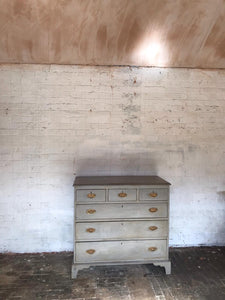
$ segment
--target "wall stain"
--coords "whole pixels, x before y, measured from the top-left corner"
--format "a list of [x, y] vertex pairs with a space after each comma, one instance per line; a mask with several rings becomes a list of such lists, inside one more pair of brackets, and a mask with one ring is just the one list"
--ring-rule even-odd
[[[20, 0], [1, 0], [0, 18], [1, 42], [0, 63], [48, 63], [98, 65], [158, 66], [173, 67], [225, 68], [225, 29], [224, 22], [225, 8], [223, 0], [208, 0], [202, 1], [190, 0], [178, 1], [178, 6], [172, 1], [145, 0], [121, 1], [110, 0], [106, 1], [55, 1], [47, 0], [43, 1], [35, 0], [24, 1]], [[156, 42], [164, 49], [157, 56], [156, 60], [149, 61], [142, 52], [143, 48]], [[168, 61], [164, 62], [165, 53], [168, 57]], [[133, 85], [139, 83], [131, 80]], [[28, 42], [24, 44], [24, 37]], [[150, 58], [152, 53], [149, 49]]]

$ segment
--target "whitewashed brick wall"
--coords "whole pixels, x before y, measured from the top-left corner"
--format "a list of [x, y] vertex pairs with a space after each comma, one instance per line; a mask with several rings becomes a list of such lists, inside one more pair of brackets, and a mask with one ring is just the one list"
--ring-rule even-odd
[[27, 252], [73, 250], [73, 185], [74, 175], [125, 175], [156, 174], [171, 182], [170, 246], [205, 245], [225, 245], [225, 70], [164, 69], [154, 68], [104, 67], [51, 66], [33, 65], [0, 65], [0, 72], [0, 244], [0, 251]]

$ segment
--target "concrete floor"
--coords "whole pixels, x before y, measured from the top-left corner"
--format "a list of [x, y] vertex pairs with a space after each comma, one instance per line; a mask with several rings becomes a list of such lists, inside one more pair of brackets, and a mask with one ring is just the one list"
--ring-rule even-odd
[[209, 299], [216, 300], [225, 299], [225, 247], [202, 247], [200, 248], [175, 248], [170, 250], [170, 254], [172, 262], [172, 274], [166, 276], [163, 268], [150, 265], [137, 265], [105, 267], [95, 267], [80, 271], [76, 280], [70, 280], [70, 273], [72, 258], [72, 253], [17, 254], [0, 254], [0, 299], [64, 299], [89, 300], [93, 299], [97, 300], [104, 299], [108, 300], [133, 299], [137, 300], [154, 299], [160, 300], [171, 299], [185, 300], [188, 299]]

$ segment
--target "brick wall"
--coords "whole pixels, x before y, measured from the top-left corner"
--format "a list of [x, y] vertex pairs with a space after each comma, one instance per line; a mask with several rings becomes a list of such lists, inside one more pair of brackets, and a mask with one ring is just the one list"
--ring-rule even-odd
[[74, 175], [124, 175], [157, 174], [172, 183], [171, 192], [170, 246], [225, 244], [225, 75], [225, 71], [219, 70], [170, 69], [150, 68], [53, 66], [31, 65], [0, 65], [0, 72], [0, 200], [0, 251], [28, 252], [73, 250], [73, 185]]

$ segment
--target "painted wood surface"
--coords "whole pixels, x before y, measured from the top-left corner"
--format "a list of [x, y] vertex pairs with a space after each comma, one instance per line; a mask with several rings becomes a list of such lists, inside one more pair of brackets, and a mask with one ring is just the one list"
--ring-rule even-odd
[[[153, 190], [151, 185], [143, 188], [146, 178], [135, 176], [140, 185], [127, 186], [124, 182], [131, 183], [128, 177], [121, 177], [124, 183], [119, 186], [115, 185], [110, 185], [110, 181], [118, 184], [118, 177], [111, 178], [107, 176], [102, 178], [105, 184], [105, 194], [106, 196], [105, 203], [99, 203], [96, 197], [96, 202], [82, 204], [78, 200], [80, 185], [79, 186], [80, 178], [75, 179], [74, 234], [74, 258], [71, 272], [72, 278], [76, 278], [78, 271], [94, 264], [135, 263], [155, 263], [164, 267], [167, 275], [171, 273], [171, 265], [168, 254], [169, 224], [168, 218], [169, 214], [169, 183], [166, 185], [156, 185]], [[92, 176], [81, 180], [82, 184], [81, 195], [90, 196], [94, 200], [96, 195], [90, 188], [87, 184], [100, 181], [99, 177]], [[154, 184], [156, 179], [162, 183], [163, 179], [159, 177], [154, 177]], [[140, 202], [140, 195], [144, 198], [145, 202]], [[159, 197], [158, 201], [152, 201], [152, 198]], [[149, 199], [145, 200], [147, 190]], [[103, 184], [95, 187], [103, 187]]]
[[155, 188], [149, 187], [151, 188], [141, 188], [140, 191], [140, 201], [144, 200], [146, 201], [153, 200], [167, 200], [169, 197], [169, 189], [167, 188]]
[[[105, 261], [103, 262], [128, 261], [139, 260], [139, 261], [156, 259], [167, 259], [167, 240], [149, 240], [147, 241], [129, 241], [95, 242], [88, 242], [76, 243], [75, 253], [76, 257], [76, 261], [79, 263], [82, 262], [89, 263], [87, 262]], [[87, 251], [92, 250], [89, 255]]]
[[108, 240], [123, 239], [121, 240], [128, 239], [144, 239], [149, 238], [147, 239], [158, 238], [167, 238], [168, 234], [168, 220], [152, 220], [142, 221], [133, 221], [109, 222], [111, 221], [103, 222], [94, 222], [76, 223], [76, 240], [80, 241], [81, 240], [101, 240], [103, 239]]
[[132, 185], [170, 185], [170, 183], [163, 179], [158, 176], [77, 176], [75, 179], [74, 185], [79, 186], [91, 186], [91, 185], [98, 186], [105, 186], [109, 185], [115, 187], [115, 185], [119, 186], [120, 185], [127, 185], [125, 186]]
[[116, 202], [120, 201], [124, 202], [129, 201], [137, 201], [137, 190], [135, 189], [130, 189], [121, 187], [120, 189], [109, 189], [109, 201], [112, 202]]
[[77, 202], [105, 202], [106, 198], [105, 194], [106, 194], [105, 190], [93, 189], [81, 190], [83, 189], [78, 189], [76, 192], [76, 198]]
[[[167, 203], [156, 203], [152, 203], [144, 204], [125, 204], [127, 203], [119, 204], [88, 204], [84, 205], [78, 204], [76, 206], [76, 218], [79, 220], [85, 220], [106, 219], [118, 219], [123, 218], [121, 219], [136, 218], [164, 218], [168, 217], [167, 211], [167, 207], [168, 207]], [[152, 209], [152, 212], [148, 211]]]

